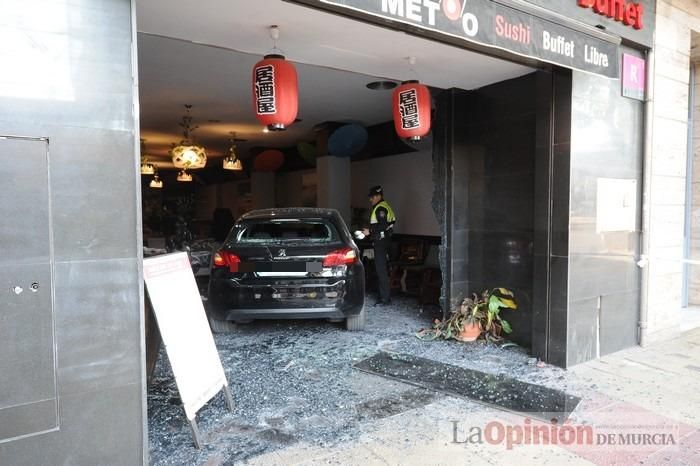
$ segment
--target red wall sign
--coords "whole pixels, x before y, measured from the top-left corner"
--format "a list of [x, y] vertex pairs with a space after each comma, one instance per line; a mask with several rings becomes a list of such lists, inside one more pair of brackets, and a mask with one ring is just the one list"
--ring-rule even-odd
[[639, 3], [629, 2], [625, 0], [578, 0], [578, 5], [583, 8], [590, 8], [595, 12], [601, 15], [608, 17], [638, 30], [642, 30], [644, 27], [643, 23], [644, 7]]

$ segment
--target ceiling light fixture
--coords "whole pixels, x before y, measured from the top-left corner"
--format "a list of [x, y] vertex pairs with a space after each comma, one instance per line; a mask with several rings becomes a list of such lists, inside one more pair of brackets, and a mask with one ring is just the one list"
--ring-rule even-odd
[[153, 189], [162, 189], [163, 187], [163, 182], [159, 177], [159, 176], [156, 171], [154, 175], [154, 177], [151, 181], [149, 186]]
[[174, 146], [171, 150], [172, 161], [176, 168], [185, 169], [197, 169], [202, 168], [206, 165], [207, 157], [205, 148], [194, 143], [192, 139], [192, 132], [198, 128], [197, 126], [192, 127], [191, 105], [185, 105], [186, 113], [183, 117], [180, 125], [183, 129], [184, 139], [178, 145]]
[[224, 160], [223, 167], [224, 169], [234, 171], [241, 171], [243, 170], [243, 166], [241, 161], [237, 159], [235, 160], [232, 159], [228, 157]]
[[145, 143], [145, 139], [141, 139], [141, 162], [140, 171], [141, 175], [153, 175], [155, 172], [155, 166], [148, 162], [148, 157], [146, 154]]
[[234, 132], [230, 132], [231, 137], [229, 138], [230, 144], [229, 154], [223, 161], [223, 169], [227, 170], [236, 171], [243, 171], [243, 166], [241, 161], [238, 157], [236, 153], [236, 140]]
[[192, 182], [192, 175], [188, 173], [184, 168], [183, 170], [182, 170], [178, 173], [177, 180], [179, 182]]
[[141, 170], [141, 175], [153, 175], [155, 172], [155, 166], [152, 164], [147, 162], [147, 159], [143, 159], [141, 165], [140, 172]]
[[395, 81], [382, 80], [384, 81], [374, 81], [367, 84], [366, 86], [368, 89], [377, 91], [390, 90], [394, 89], [398, 85]]

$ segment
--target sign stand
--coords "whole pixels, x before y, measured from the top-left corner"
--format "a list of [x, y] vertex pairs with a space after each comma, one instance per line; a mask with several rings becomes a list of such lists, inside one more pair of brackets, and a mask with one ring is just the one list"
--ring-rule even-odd
[[144, 259], [144, 277], [148, 293], [167, 354], [170, 362], [186, 416], [191, 430], [196, 448], [201, 448], [203, 444], [196, 420], [196, 413], [219, 392], [223, 391], [229, 409], [233, 412], [234, 406], [233, 398], [213, 338], [195, 279], [186, 253], [176, 253]]
[[197, 449], [201, 449], [203, 444], [197, 424], [196, 420], [194, 419], [188, 419], [195, 446]]
[[[196, 420], [196, 417], [190, 419], [188, 417], [188, 422], [190, 427], [196, 449], [202, 449], [203, 444]], [[223, 389], [226, 401], [229, 411], [234, 412], [234, 404], [232, 394], [227, 384]]]

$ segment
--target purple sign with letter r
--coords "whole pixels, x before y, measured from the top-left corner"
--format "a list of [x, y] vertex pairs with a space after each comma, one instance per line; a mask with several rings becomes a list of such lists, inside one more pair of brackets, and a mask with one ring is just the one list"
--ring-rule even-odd
[[646, 72], [645, 67], [646, 63], [644, 59], [628, 54], [623, 54], [622, 92], [623, 96], [639, 100], [645, 100], [645, 90]]

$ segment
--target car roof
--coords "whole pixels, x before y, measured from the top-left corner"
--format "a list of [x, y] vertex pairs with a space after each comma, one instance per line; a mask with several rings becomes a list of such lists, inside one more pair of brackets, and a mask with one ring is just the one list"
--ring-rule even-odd
[[277, 208], [254, 210], [247, 213], [240, 217], [239, 221], [252, 220], [261, 220], [277, 218], [330, 218], [339, 216], [337, 209], [323, 208], [296, 208]]

